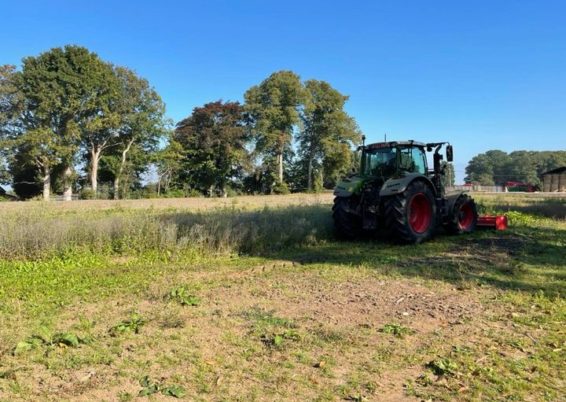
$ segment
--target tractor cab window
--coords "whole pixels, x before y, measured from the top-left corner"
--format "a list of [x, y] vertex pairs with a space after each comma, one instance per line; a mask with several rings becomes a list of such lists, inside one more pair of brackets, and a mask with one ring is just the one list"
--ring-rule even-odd
[[394, 173], [396, 169], [396, 148], [381, 148], [374, 150], [364, 152], [364, 169], [363, 174], [371, 176], [386, 176]]
[[405, 147], [400, 149], [400, 158], [399, 167], [401, 171], [409, 172], [414, 173], [427, 174], [426, 156], [424, 152], [421, 148], [415, 147]]

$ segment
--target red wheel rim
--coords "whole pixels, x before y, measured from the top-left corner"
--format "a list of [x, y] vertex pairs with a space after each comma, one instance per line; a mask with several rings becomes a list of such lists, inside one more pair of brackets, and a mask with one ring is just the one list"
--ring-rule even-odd
[[411, 199], [409, 207], [409, 223], [413, 231], [417, 233], [423, 233], [427, 231], [431, 223], [432, 217], [432, 206], [427, 198], [424, 193], [417, 194]]
[[458, 223], [461, 229], [465, 230], [470, 228], [473, 222], [473, 216], [474, 218], [473, 210], [470, 204], [468, 203], [464, 203], [460, 208], [458, 216]]

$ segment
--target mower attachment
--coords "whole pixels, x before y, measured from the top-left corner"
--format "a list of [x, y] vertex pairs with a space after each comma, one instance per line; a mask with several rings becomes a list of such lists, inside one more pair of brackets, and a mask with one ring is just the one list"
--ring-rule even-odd
[[482, 216], [478, 216], [477, 227], [484, 228], [489, 228], [497, 230], [506, 230], [508, 227], [508, 223], [507, 216], [503, 215], [494, 216], [490, 215], [486, 215]]

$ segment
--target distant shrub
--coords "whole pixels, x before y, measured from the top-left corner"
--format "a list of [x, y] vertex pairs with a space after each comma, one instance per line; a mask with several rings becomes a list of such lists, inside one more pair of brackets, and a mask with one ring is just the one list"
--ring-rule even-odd
[[164, 194], [164, 197], [169, 198], [182, 198], [186, 196], [184, 190], [178, 189], [171, 189]]
[[277, 183], [273, 188], [273, 192], [276, 194], [289, 194], [290, 192], [290, 191], [286, 183], [282, 182], [284, 183]]
[[90, 188], [84, 188], [80, 190], [79, 195], [79, 199], [84, 200], [91, 200], [96, 198], [95, 196], [95, 192]]
[[195, 189], [190, 189], [183, 193], [185, 194], [178, 197], [182, 197], [184, 196], [188, 197], [192, 197], [196, 198], [203, 197], [203, 193]]

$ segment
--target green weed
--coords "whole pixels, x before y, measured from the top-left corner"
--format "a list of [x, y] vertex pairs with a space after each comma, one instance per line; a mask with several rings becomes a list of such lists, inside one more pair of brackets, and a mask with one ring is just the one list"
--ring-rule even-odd
[[300, 334], [295, 330], [289, 329], [282, 332], [275, 333], [265, 334], [260, 335], [260, 339], [264, 345], [268, 347], [281, 349], [285, 345], [287, 341], [299, 341], [301, 338]]
[[415, 332], [414, 330], [399, 324], [385, 324], [379, 331], [387, 334], [391, 334], [397, 337], [402, 338], [408, 335], [414, 334]]
[[151, 381], [148, 376], [144, 376], [140, 381], [140, 385], [142, 388], [137, 395], [141, 397], [153, 395], [153, 394], [160, 393], [163, 395], [178, 398], [182, 398], [187, 394], [184, 388], [178, 385], [163, 385], [162, 383], [156, 382]]
[[44, 346], [74, 347], [74, 348], [78, 347], [82, 344], [92, 343], [90, 338], [82, 338], [73, 333], [66, 332], [64, 333], [59, 333], [55, 334], [51, 337], [47, 337], [40, 335], [33, 335], [27, 338], [26, 340], [18, 342], [13, 351], [14, 356], [20, 355], [28, 351]]
[[449, 358], [441, 358], [434, 360], [427, 363], [426, 367], [432, 370], [433, 373], [437, 375], [442, 376], [455, 375], [458, 369], [458, 365], [454, 361]]
[[184, 286], [178, 286], [170, 291], [166, 296], [167, 300], [174, 301], [184, 306], [198, 306], [202, 300], [196, 295], [195, 295], [193, 290], [188, 287]]
[[140, 315], [134, 312], [129, 319], [123, 321], [112, 327], [109, 331], [111, 336], [117, 336], [126, 333], [133, 333], [138, 334], [140, 331], [142, 326], [146, 324], [147, 321]]

